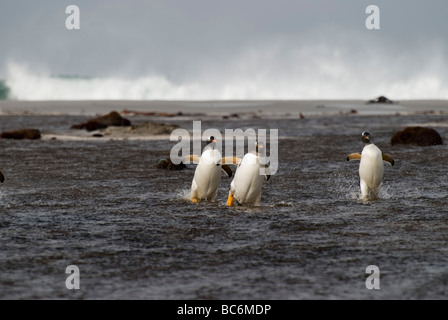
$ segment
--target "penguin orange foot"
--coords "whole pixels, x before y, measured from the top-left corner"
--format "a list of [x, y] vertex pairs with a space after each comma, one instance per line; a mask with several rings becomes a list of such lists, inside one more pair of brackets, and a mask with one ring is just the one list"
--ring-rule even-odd
[[200, 200], [196, 197], [194, 197], [190, 200], [194, 203], [198, 203], [199, 201]]
[[230, 207], [234, 205], [235, 199], [232, 193], [229, 193], [228, 199], [226, 205]]

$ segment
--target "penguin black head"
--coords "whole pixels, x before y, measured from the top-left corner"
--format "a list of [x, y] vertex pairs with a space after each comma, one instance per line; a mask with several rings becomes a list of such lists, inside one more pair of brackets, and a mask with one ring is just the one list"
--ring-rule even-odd
[[262, 152], [262, 150], [264, 147], [264, 146], [263, 142], [256, 141], [255, 144], [255, 149], [256, 153]]
[[209, 136], [207, 143], [208, 144], [209, 144], [213, 142], [217, 143], [215, 142], [217, 142], [214, 136]]
[[203, 152], [207, 151], [208, 150], [215, 150], [217, 146], [216, 145], [217, 141], [214, 136], [209, 136], [205, 146], [203, 150]]
[[368, 132], [366, 131], [362, 133], [362, 141], [364, 144], [368, 144], [372, 143], [371, 138], [371, 134]]

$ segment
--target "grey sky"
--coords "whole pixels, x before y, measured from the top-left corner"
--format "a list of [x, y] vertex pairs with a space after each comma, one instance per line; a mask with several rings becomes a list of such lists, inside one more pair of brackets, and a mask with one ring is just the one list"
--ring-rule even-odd
[[[239, 80], [244, 87], [252, 76], [259, 81], [259, 88], [270, 87], [281, 97], [289, 95], [282, 90], [292, 81], [297, 81], [299, 87], [311, 82], [308, 92], [323, 82], [316, 95], [325, 94], [325, 90], [337, 90], [339, 85], [352, 86], [355, 92], [360, 81], [372, 86], [384, 78], [386, 87], [394, 85], [404, 91], [407, 83], [424, 91], [420, 84], [431, 78], [438, 88], [431, 88], [433, 95], [441, 92], [442, 86], [448, 84], [447, 50], [448, 28], [448, 2], [440, 0], [418, 1], [395, 0], [391, 1], [337, 0], [304, 1], [294, 0], [154, 0], [103, 0], [67, 1], [55, 0], [25, 1], [21, 0], [9, 1], [1, 0], [0, 11], [0, 80], [8, 77], [8, 66], [11, 62], [24, 65], [34, 72], [44, 71], [53, 75], [75, 75], [97, 77], [115, 77], [132, 78], [152, 75], [161, 76], [175, 84], [216, 82], [215, 91]], [[71, 4], [79, 6], [81, 13], [81, 30], [67, 30], [65, 7]], [[365, 8], [373, 3], [380, 8], [380, 30], [367, 30]]]

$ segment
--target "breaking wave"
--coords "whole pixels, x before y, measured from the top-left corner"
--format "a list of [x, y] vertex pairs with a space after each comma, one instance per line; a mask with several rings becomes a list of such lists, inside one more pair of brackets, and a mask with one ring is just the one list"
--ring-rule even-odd
[[443, 57], [444, 51], [436, 47], [423, 53], [408, 53], [398, 58], [373, 50], [366, 44], [356, 48], [345, 45], [328, 44], [296, 47], [288, 43], [279, 43], [267, 46], [251, 46], [232, 57], [228, 57], [220, 63], [202, 62], [195, 67], [193, 72], [182, 74], [182, 79], [171, 79], [162, 74], [154, 74], [131, 78], [120, 76], [98, 78], [65, 76], [55, 76], [48, 72], [37, 71], [37, 66], [28, 67], [26, 63], [8, 62], [6, 66], [6, 80], [0, 83], [0, 99], [25, 100], [271, 100], [356, 99], [371, 99], [383, 94], [393, 99], [448, 99], [448, 93], [445, 89], [448, 85], [448, 64]]
[[192, 92], [194, 86], [178, 86], [174, 85], [164, 78], [157, 76], [150, 76], [133, 79], [128, 79], [116, 77], [106, 78], [94, 78], [74, 76], [53, 76], [46, 73], [33, 71], [28, 68], [16, 63], [9, 63], [7, 70], [7, 76], [6, 83], [9, 93], [8, 98], [15, 100], [131, 100], [178, 99], [185, 99], [187, 96], [186, 91]]

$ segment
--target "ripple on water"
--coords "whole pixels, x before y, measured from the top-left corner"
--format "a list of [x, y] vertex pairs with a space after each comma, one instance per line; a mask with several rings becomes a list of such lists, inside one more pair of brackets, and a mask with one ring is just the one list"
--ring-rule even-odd
[[[296, 119], [251, 119], [231, 122], [236, 127], [280, 127], [279, 135], [291, 137], [279, 142], [279, 171], [264, 186], [260, 207], [226, 207], [226, 201], [230, 179], [222, 179], [216, 202], [191, 203], [188, 199], [189, 189], [194, 172], [192, 168], [176, 172], [156, 169], [155, 165], [160, 158], [166, 156], [171, 144], [166, 141], [89, 141], [0, 141], [2, 169], [8, 179], [0, 187], [0, 242], [9, 244], [0, 251], [0, 298], [81, 299], [109, 298], [188, 299], [293, 299], [444, 298], [442, 287], [436, 284], [448, 271], [447, 241], [448, 217], [446, 202], [448, 168], [444, 160], [447, 148], [392, 147], [387, 141], [398, 127], [410, 121], [433, 121], [423, 114], [415, 117], [357, 116], [355, 127], [351, 116], [314, 117], [301, 122]], [[345, 160], [347, 153], [360, 151], [359, 132], [365, 127], [376, 128], [377, 143], [398, 161], [395, 167], [385, 167], [385, 176], [378, 200], [366, 202], [359, 200], [358, 166]], [[80, 266], [84, 290], [69, 295], [65, 287], [65, 267], [71, 264]], [[371, 264], [379, 265], [384, 286], [374, 297], [365, 287], [365, 267]], [[9, 128], [22, 123], [34, 128], [47, 118], [14, 116], [7, 119]], [[210, 121], [212, 125], [223, 126], [223, 121]], [[445, 137], [448, 131], [444, 128], [441, 132]], [[1, 125], [7, 121], [0, 116]], [[341, 128], [352, 128], [344, 133]]]

